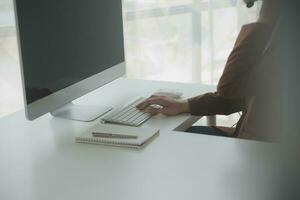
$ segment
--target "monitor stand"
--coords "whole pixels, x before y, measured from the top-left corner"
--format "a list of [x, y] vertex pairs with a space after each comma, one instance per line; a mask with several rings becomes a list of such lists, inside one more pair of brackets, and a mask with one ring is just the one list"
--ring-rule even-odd
[[89, 122], [94, 120], [111, 110], [113, 109], [110, 107], [92, 106], [82, 105], [78, 105], [71, 103], [69, 103], [58, 109], [50, 113], [56, 117], [74, 120], [78, 121]]

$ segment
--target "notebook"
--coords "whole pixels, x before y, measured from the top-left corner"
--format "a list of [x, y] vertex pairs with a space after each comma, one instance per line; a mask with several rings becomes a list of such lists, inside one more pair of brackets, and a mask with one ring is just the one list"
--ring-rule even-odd
[[[90, 129], [81, 136], [76, 137], [75, 140], [78, 143], [100, 144], [105, 145], [116, 146], [120, 147], [137, 148], [141, 148], [147, 145], [151, 141], [159, 135], [159, 131], [158, 129], [148, 128], [121, 126], [109, 124], [99, 124]], [[118, 138], [108, 137], [95, 137], [94, 138], [93, 133], [114, 134], [120, 135], [124, 135], [124, 137], [123, 138], [119, 137]], [[129, 135], [130, 136], [138, 136], [135, 138], [127, 138], [125, 137]]]

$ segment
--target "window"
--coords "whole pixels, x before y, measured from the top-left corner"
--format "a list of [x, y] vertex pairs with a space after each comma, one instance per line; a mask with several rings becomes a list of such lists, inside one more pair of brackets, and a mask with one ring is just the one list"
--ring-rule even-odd
[[242, 0], [176, 0], [172, 1], [164, 0], [124, 0], [124, 7], [125, 30], [126, 48], [126, 57], [128, 73], [128, 77], [158, 80], [189, 82], [196, 82], [210, 84], [216, 84], [223, 70], [224, 65], [240, 29], [243, 24], [255, 21], [258, 15], [258, 7], [247, 9]]
[[6, 115], [22, 108], [23, 104], [22, 90], [21, 83], [18, 54], [16, 38], [15, 34], [13, 5], [11, 0], [0, 0], [0, 90], [1, 94], [0, 101], [0, 116]]

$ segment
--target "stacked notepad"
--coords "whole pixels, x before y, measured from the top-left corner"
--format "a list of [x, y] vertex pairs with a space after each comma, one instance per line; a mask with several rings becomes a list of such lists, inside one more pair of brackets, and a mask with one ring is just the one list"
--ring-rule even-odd
[[159, 130], [150, 128], [142, 128], [122, 126], [107, 124], [99, 124], [89, 130], [81, 136], [75, 138], [76, 142], [79, 143], [100, 144], [107, 145], [123, 147], [136, 148], [142, 148], [156, 137], [159, 135]]

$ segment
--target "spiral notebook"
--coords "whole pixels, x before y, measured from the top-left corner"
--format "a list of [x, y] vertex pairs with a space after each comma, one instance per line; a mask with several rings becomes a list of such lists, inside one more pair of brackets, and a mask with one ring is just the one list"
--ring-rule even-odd
[[[113, 125], [111, 124], [99, 124], [89, 130], [81, 136], [76, 137], [75, 140], [78, 143], [100, 144], [105, 145], [116, 146], [120, 147], [137, 148], [141, 148], [145, 146], [149, 143], [160, 134], [158, 129], [146, 128], [142, 128]], [[119, 136], [125, 135], [123, 136], [125, 137], [120, 137], [116, 138], [112, 137], [94, 137], [93, 134], [94, 133], [111, 134], [115, 134]], [[136, 138], [127, 138], [127, 136], [133, 136]]]

